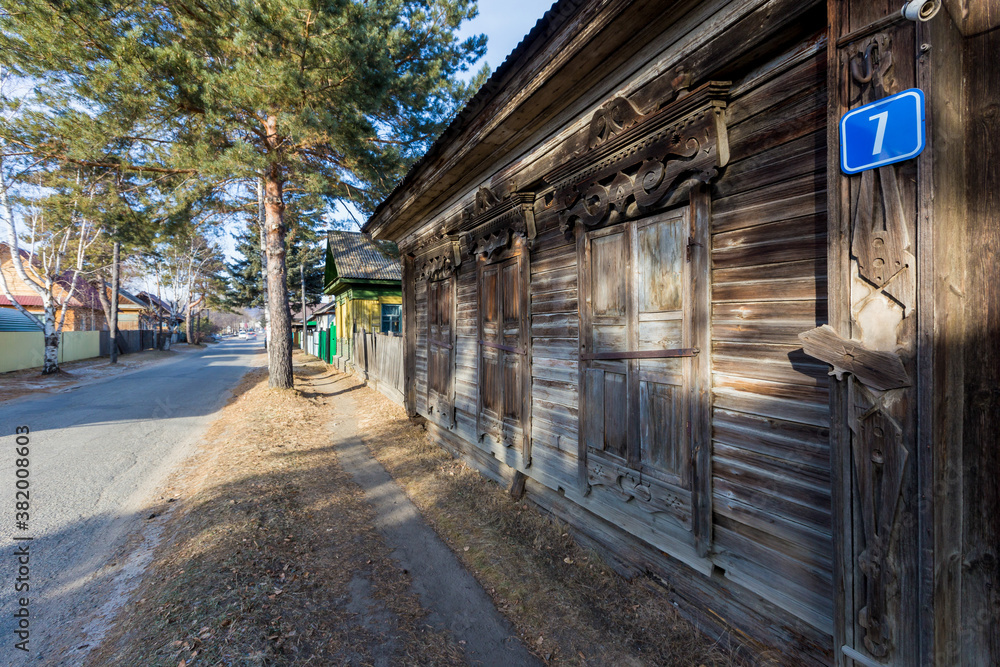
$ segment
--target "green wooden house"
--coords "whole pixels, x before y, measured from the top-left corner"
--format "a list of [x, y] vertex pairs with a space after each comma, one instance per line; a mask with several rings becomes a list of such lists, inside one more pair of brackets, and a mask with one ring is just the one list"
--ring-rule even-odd
[[333, 296], [336, 303], [334, 324], [335, 338], [330, 343], [336, 358], [341, 360], [352, 358], [353, 334], [362, 330], [398, 334], [401, 330], [402, 293], [401, 288], [401, 268], [397, 246], [393, 242], [371, 240], [360, 233], [344, 231], [328, 231], [325, 273], [325, 293]]

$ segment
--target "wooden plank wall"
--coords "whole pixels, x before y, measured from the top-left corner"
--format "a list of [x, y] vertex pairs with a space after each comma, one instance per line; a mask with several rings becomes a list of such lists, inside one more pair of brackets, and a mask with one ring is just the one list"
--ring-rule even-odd
[[780, 75], [763, 82], [736, 81], [727, 115], [732, 161], [713, 189], [712, 242], [713, 449], [714, 561], [735, 580], [827, 633], [832, 633], [832, 553], [829, 436], [829, 383], [826, 366], [803, 355], [797, 334], [826, 323], [826, 80], [825, 39], [816, 39], [810, 51], [795, 50], [754, 71], [781, 71]]
[[[970, 38], [964, 47], [968, 86], [965, 101], [967, 118], [965, 142], [967, 153], [968, 250], [967, 314], [969, 318], [964, 343], [964, 436], [961, 469], [957, 476], [963, 486], [962, 517], [948, 515], [946, 520], [962, 523], [961, 620], [956, 623], [961, 661], [953, 659], [952, 664], [970, 665], [995, 664], [1000, 657], [1000, 631], [997, 620], [1000, 612], [1000, 487], [995, 475], [1000, 465], [1000, 447], [997, 443], [996, 424], [1000, 406], [1000, 287], [996, 263], [1000, 250], [1000, 226], [997, 213], [1000, 208], [1000, 148], [996, 139], [1000, 131], [1000, 78], [994, 66], [984, 67], [1000, 50], [1000, 29]], [[938, 651], [955, 648], [947, 645]]]
[[540, 200], [536, 206], [536, 223], [540, 231], [532, 250], [530, 266], [531, 284], [532, 392], [532, 429], [533, 457], [540, 466], [559, 471], [565, 484], [574, 480], [578, 450], [578, 376], [579, 332], [576, 247], [575, 240], [568, 239], [558, 228], [558, 219]]
[[456, 432], [469, 442], [477, 442], [476, 425], [478, 382], [478, 342], [477, 338], [478, 326], [478, 298], [476, 261], [463, 250], [464, 255], [456, 283], [457, 298], [455, 374], [455, 408]]
[[[544, 195], [535, 204], [536, 235], [530, 254], [532, 465], [525, 469], [515, 450], [476, 438], [478, 297], [475, 260], [465, 253], [457, 276], [456, 425], [452, 431], [429, 425], [429, 432], [443, 447], [475, 460], [480, 468], [500, 480], [515, 468], [529, 475], [529, 488], [547, 487], [550, 509], [587, 530], [605, 520], [609, 531], [627, 531], [608, 537], [603, 543], [664, 555], [656, 569], [696, 580], [688, 601], [700, 607], [710, 603], [697, 595], [732, 595], [741, 602], [723, 603], [718, 610], [737, 626], [773, 638], [785, 633], [804, 663], [828, 661], [833, 610], [829, 422], [829, 383], [826, 366], [803, 355], [797, 335], [826, 322], [826, 42], [821, 34], [782, 53], [748, 65], [734, 82], [727, 120], [732, 159], [712, 189], [713, 541], [708, 559], [699, 558], [690, 546], [683, 546], [679, 527], [657, 520], [633, 504], [610, 505], [583, 492], [578, 479], [578, 361], [579, 348], [577, 243], [560, 232], [555, 209]], [[418, 280], [414, 286], [416, 410], [426, 416], [427, 366], [427, 283]], [[763, 629], [753, 610], [767, 607], [755, 595], [774, 604], [773, 626]], [[801, 621], [780, 616], [780, 608]], [[703, 574], [691, 573], [681, 562]]]

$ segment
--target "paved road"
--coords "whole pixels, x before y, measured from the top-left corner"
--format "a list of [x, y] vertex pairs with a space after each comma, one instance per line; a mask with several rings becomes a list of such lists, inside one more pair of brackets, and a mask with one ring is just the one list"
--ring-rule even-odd
[[[191, 451], [234, 386], [246, 371], [259, 362], [260, 342], [230, 340], [202, 351], [179, 353], [180, 358], [63, 393], [0, 403], [0, 665], [37, 664], [75, 664], [83, 654], [65, 654], [66, 642], [78, 640], [65, 632], [75, 621], [104, 606], [117, 588], [121, 593], [122, 563], [111, 564], [127, 539], [145, 524], [157, 485]], [[27, 532], [15, 528], [15, 429], [19, 424], [30, 427], [30, 520]], [[30, 653], [17, 650], [19, 598], [28, 597]], [[30, 592], [15, 592], [21, 559], [18, 554], [27, 544]], [[12, 539], [31, 535], [31, 542]]]

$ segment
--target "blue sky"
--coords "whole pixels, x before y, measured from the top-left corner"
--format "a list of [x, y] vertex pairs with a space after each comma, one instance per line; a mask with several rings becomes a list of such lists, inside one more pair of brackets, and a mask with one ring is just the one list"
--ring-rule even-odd
[[[497, 68], [550, 7], [552, 3], [545, 0], [478, 0], [479, 14], [475, 19], [464, 24], [459, 32], [459, 37], [463, 38], [476, 34], [487, 34], [487, 54], [471, 68], [466, 77], [466, 81], [481, 68], [484, 62], [489, 64], [493, 71]], [[349, 213], [339, 205], [333, 217], [346, 219], [350, 218]], [[363, 217], [355, 211], [355, 217], [363, 223]], [[227, 251], [232, 247], [230, 241], [227, 245]]]
[[[488, 38], [488, 49], [484, 59], [494, 71], [549, 8], [553, 3], [545, 0], [478, 0], [479, 15], [473, 20], [464, 24], [459, 34], [463, 37], [480, 33], [486, 34]], [[473, 69], [477, 70], [483, 65], [481, 60]]]

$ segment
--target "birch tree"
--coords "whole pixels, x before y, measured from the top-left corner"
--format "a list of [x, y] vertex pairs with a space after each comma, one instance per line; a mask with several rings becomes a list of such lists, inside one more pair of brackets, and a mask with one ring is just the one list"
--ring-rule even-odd
[[158, 269], [161, 273], [157, 280], [162, 280], [163, 300], [171, 310], [171, 319], [184, 317], [186, 334], [190, 343], [194, 343], [193, 312], [205, 302], [208, 296], [206, 286], [210, 284], [222, 265], [220, 250], [201, 234], [193, 233], [168, 244], [160, 244]]
[[11, 201], [11, 191], [0, 144], [0, 208], [7, 230], [7, 251], [18, 278], [40, 297], [43, 305], [42, 318], [30, 312], [19, 303], [3, 271], [0, 271], [0, 288], [13, 306], [38, 325], [44, 336], [44, 361], [42, 374], [58, 373], [58, 349], [67, 311], [82, 279], [87, 249], [101, 236], [101, 230], [78, 216], [61, 226], [52, 223], [37, 204], [25, 211], [29, 229], [26, 238], [27, 250], [22, 250], [18, 223]]

